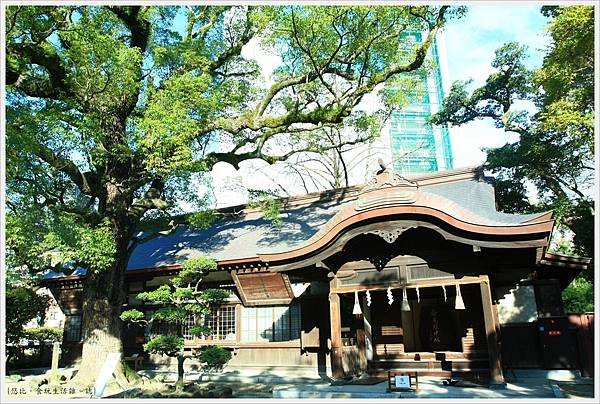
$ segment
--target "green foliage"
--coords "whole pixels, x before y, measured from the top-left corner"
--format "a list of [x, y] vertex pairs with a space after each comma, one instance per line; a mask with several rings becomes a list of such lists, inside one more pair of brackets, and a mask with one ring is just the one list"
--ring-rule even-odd
[[171, 323], [176, 323], [184, 321], [188, 317], [189, 311], [182, 307], [165, 307], [155, 310], [153, 314], [153, 319], [165, 321]]
[[250, 208], [256, 208], [260, 209], [263, 215], [263, 218], [271, 222], [274, 226], [279, 227], [283, 224], [281, 216], [281, 205], [279, 197], [272, 192], [260, 190], [249, 190], [249, 201], [247, 205]]
[[216, 305], [221, 303], [230, 296], [229, 290], [210, 288], [202, 290], [200, 295], [201, 300], [207, 302], [211, 305]]
[[579, 276], [573, 280], [573, 282], [563, 291], [562, 296], [565, 311], [568, 313], [577, 313], [594, 312], [594, 284], [582, 276]]
[[192, 326], [189, 331], [190, 333], [191, 334], [196, 336], [209, 335], [211, 334], [213, 330], [209, 327], [208, 326], [204, 326], [196, 325], [197, 326]]
[[163, 354], [169, 356], [173, 357], [178, 355], [180, 351], [184, 346], [185, 341], [183, 337], [176, 336], [172, 335], [161, 335], [153, 338], [144, 345], [144, 350], [151, 353]]
[[56, 327], [37, 327], [25, 330], [24, 337], [28, 339], [42, 342], [47, 341], [58, 341], [58, 342], [62, 341], [63, 333], [63, 329]]
[[[178, 213], [178, 202], [188, 202], [201, 212], [188, 217], [190, 226], [206, 229], [217, 217], [191, 189], [209, 178], [208, 172], [220, 161], [238, 167], [243, 160], [260, 159], [273, 164], [299, 153], [322, 153], [337, 147], [364, 142], [376, 137], [387, 113], [404, 101], [397, 84], [410, 82], [410, 73], [420, 68], [426, 48], [417, 46], [401, 56], [397, 50], [406, 30], [430, 32], [426, 47], [447, 19], [460, 17], [465, 9], [434, 6], [403, 7], [205, 6], [192, 7], [114, 6], [12, 6], [6, 9], [7, 144], [8, 248], [10, 266], [26, 265], [33, 273], [64, 265], [102, 272], [117, 264], [123, 271], [128, 247], [142, 219]], [[255, 38], [264, 52], [277, 54], [282, 60], [268, 87], [261, 76], [258, 62], [241, 53], [245, 45]], [[371, 115], [355, 109], [363, 97], [380, 88], [385, 107]], [[267, 199], [260, 202], [268, 220], [280, 225], [278, 201]], [[334, 142], [321, 134], [325, 128], [353, 128]], [[185, 33], [180, 31], [180, 21], [185, 21]], [[232, 147], [215, 148], [216, 142]]]
[[[432, 122], [439, 124], [443, 122], [459, 125], [478, 119], [492, 119], [497, 127], [520, 134], [519, 140], [495, 149], [489, 149], [486, 165], [496, 176], [498, 205], [509, 212], [529, 212], [554, 210], [557, 227], [565, 226], [573, 232], [574, 253], [594, 257], [593, 230], [595, 219], [593, 195], [594, 177], [594, 133], [593, 129], [594, 111], [594, 29], [593, 6], [567, 6], [542, 9], [544, 13], [552, 18], [547, 29], [554, 43], [548, 48], [541, 67], [533, 71], [527, 69], [523, 61], [526, 56], [526, 48], [514, 43], [506, 44], [498, 50], [492, 64], [496, 71], [488, 77], [485, 84], [469, 93], [468, 88], [469, 82], [458, 82], [454, 84], [439, 113], [432, 117]], [[525, 183], [531, 182], [537, 189], [540, 202], [534, 206], [527, 201]], [[533, 115], [516, 109], [516, 101], [532, 101], [539, 110]], [[585, 277], [592, 280], [591, 271]]]
[[172, 295], [171, 288], [167, 285], [161, 285], [155, 291], [142, 292], [137, 295], [137, 299], [146, 302], [165, 303], [170, 302]]
[[6, 335], [7, 341], [14, 342], [25, 335], [24, 325], [33, 319], [44, 314], [48, 304], [48, 297], [43, 295], [36, 294], [31, 288], [25, 287], [7, 287], [6, 292]]
[[63, 214], [47, 215], [42, 211], [34, 211], [20, 214], [7, 213], [7, 225], [12, 230], [7, 236], [7, 244], [9, 265], [14, 268], [20, 265], [25, 265], [34, 273], [50, 267], [58, 271], [62, 271], [79, 266], [85, 267], [92, 271], [101, 272], [106, 270], [114, 264], [116, 251], [115, 241], [107, 220], [91, 226], [83, 224], [71, 217]]
[[212, 226], [217, 219], [218, 218], [214, 210], [205, 210], [193, 213], [187, 216], [187, 220], [190, 227], [194, 229], [201, 230], [206, 229]]
[[177, 287], [184, 287], [188, 285], [194, 285], [199, 281], [209, 272], [217, 269], [217, 264], [215, 260], [207, 257], [201, 256], [202, 257], [190, 258], [183, 262], [179, 273], [170, 281]]
[[231, 359], [232, 355], [230, 351], [222, 347], [214, 345], [210, 345], [201, 347], [197, 352], [197, 356], [202, 363], [205, 363], [209, 366], [221, 366], [228, 362]]
[[175, 300], [189, 300], [189, 299], [193, 298], [193, 291], [191, 287], [176, 287], [173, 293], [172, 294], [172, 299]]
[[116, 251], [116, 247], [109, 223], [106, 221], [93, 228], [81, 228], [77, 233], [75, 247], [77, 252], [77, 261], [81, 262], [87, 268], [94, 271], [101, 272], [106, 270], [114, 264]]
[[123, 311], [120, 316], [120, 319], [125, 322], [134, 322], [142, 320], [145, 318], [144, 313], [136, 309], [128, 309], [130, 310]]
[[182, 270], [192, 270], [200, 272], [205, 271], [212, 271], [217, 269], [217, 262], [213, 259], [206, 257], [202, 256], [200, 257], [192, 258], [188, 259], [182, 263]]

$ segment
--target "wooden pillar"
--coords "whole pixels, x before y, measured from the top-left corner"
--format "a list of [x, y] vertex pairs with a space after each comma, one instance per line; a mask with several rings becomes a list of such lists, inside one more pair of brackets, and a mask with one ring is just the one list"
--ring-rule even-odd
[[331, 352], [331, 360], [332, 374], [333, 378], [342, 378], [344, 375], [342, 363], [342, 351], [341, 328], [341, 323], [340, 300], [338, 293], [330, 293], [329, 297], [330, 307]]
[[480, 282], [480, 287], [484, 320], [487, 342], [489, 362], [490, 382], [490, 388], [505, 388], [506, 384], [504, 380], [500, 358], [500, 349], [499, 345], [494, 312], [490, 287], [489, 280], [485, 279]]
[[[367, 371], [367, 366], [366, 343], [366, 337], [364, 329], [358, 328], [356, 332], [357, 334], [357, 346], [359, 362], [359, 365], [361, 373]], [[362, 322], [362, 317], [361, 320]]]
[[366, 297], [363, 297], [362, 303], [363, 311], [363, 326], [365, 334], [365, 352], [366, 360], [373, 360], [373, 341], [371, 321], [371, 313], [370, 306], [368, 306], [366, 301]]

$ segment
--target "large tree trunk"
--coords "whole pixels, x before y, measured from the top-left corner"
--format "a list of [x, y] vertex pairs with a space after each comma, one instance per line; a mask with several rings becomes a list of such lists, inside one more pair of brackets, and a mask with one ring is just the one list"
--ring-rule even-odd
[[[82, 331], [83, 347], [80, 367], [74, 381], [81, 386], [93, 386], [107, 357], [110, 352], [123, 352], [121, 336], [122, 323], [119, 317], [124, 299], [124, 273], [128, 260], [126, 238], [117, 242], [117, 252], [115, 264], [105, 272], [88, 274], [84, 284], [83, 299], [83, 327]], [[115, 373], [118, 384], [123, 385], [128, 383], [122, 363], [118, 363]]]

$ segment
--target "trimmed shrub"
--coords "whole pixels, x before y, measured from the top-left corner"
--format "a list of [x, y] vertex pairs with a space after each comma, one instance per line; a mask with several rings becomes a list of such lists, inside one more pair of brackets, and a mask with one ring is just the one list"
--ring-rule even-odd
[[212, 367], [220, 368], [231, 359], [232, 355], [230, 351], [222, 347], [214, 345], [208, 345], [210, 346], [205, 346], [200, 349], [197, 354], [198, 357], [201, 362], [206, 363], [207, 366]]

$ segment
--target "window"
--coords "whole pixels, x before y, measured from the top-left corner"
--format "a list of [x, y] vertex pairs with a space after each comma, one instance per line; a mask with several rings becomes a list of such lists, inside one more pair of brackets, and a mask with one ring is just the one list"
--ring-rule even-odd
[[213, 307], [210, 314], [205, 317], [205, 326], [209, 327], [212, 332], [209, 336], [216, 340], [236, 340], [236, 327], [235, 306], [223, 306], [219, 307]]
[[242, 307], [242, 328], [241, 333], [242, 341], [247, 342], [264, 342], [287, 341], [299, 339], [300, 335], [300, 307], [297, 303], [289, 306], [247, 307]]
[[189, 340], [190, 341], [194, 340], [195, 336], [195, 335], [191, 334], [191, 328], [196, 325], [195, 316], [193, 315], [189, 315], [183, 322], [182, 330], [182, 334], [185, 340]]
[[65, 340], [68, 342], [77, 342], [81, 341], [82, 327], [82, 319], [81, 315], [67, 315], [65, 325]]
[[141, 301], [136, 298], [139, 293], [144, 291], [144, 283], [141, 281], [137, 282], [131, 282], [127, 285], [128, 289], [127, 299], [126, 303], [129, 305], [141, 305], [142, 303]]
[[[216, 308], [212, 308], [211, 313], [205, 317], [204, 324], [212, 330], [211, 338], [215, 340], [236, 340], [236, 327], [235, 306], [223, 306]], [[155, 320], [152, 324], [151, 329], [146, 326], [145, 335], [146, 341], [159, 335], [177, 335], [179, 331], [179, 324], [171, 323]], [[200, 316], [189, 315], [183, 322], [183, 326], [181, 328], [181, 332], [185, 340], [192, 341], [197, 337], [191, 333], [191, 328], [198, 324], [201, 324]], [[146, 311], [146, 319], [149, 320], [152, 315], [153, 311]], [[206, 339], [206, 336], [200, 336], [201, 339]]]
[[[154, 320], [151, 327], [145, 327], [145, 340], [147, 341], [159, 335], [178, 335], [179, 331], [179, 324], [156, 320]], [[195, 319], [193, 315], [189, 315], [185, 321], [184, 319], [181, 329], [182, 334], [185, 340], [192, 341], [194, 340], [195, 336], [191, 334], [191, 329], [196, 323]], [[146, 311], [146, 319], [150, 319], [152, 315], [152, 311]]]

